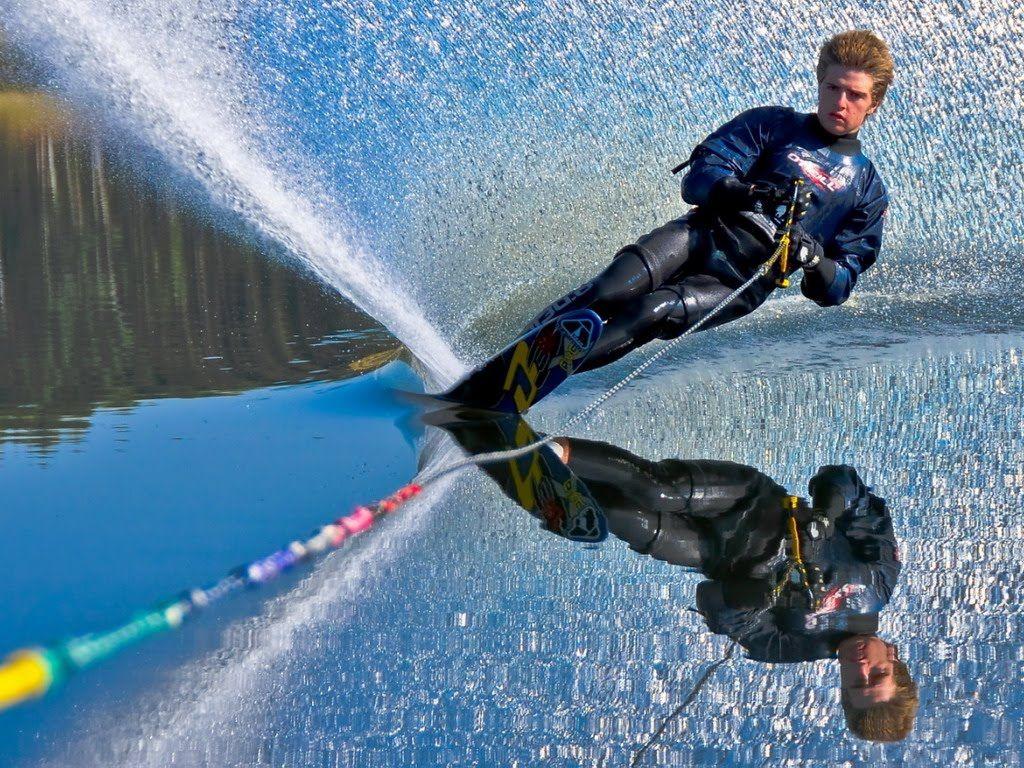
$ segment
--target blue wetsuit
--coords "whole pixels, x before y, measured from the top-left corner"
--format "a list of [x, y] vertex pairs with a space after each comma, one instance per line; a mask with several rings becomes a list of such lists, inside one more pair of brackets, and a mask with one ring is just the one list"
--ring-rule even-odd
[[[600, 275], [554, 303], [532, 321], [536, 323], [573, 309], [590, 306], [606, 321], [597, 348], [590, 355], [583, 369], [599, 368], [654, 338], [673, 338], [696, 323], [756, 271], [774, 249], [775, 231], [785, 210], [734, 210], [715, 205], [714, 184], [730, 175], [745, 183], [765, 183], [784, 188], [795, 178], [803, 178], [812, 194], [809, 209], [800, 225], [824, 247], [824, 257], [814, 269], [806, 269], [801, 283], [802, 293], [824, 307], [843, 303], [849, 296], [859, 275], [874, 263], [881, 245], [883, 223], [888, 201], [885, 186], [855, 136], [837, 137], [825, 131], [814, 114], [802, 114], [785, 107], [761, 107], [744, 112], [709, 135], [692, 152], [682, 184], [683, 199], [695, 207], [685, 215], [658, 228], [622, 249]], [[753, 284], [703, 327], [712, 327], [747, 314], [762, 303], [774, 288], [776, 275], [767, 275]]]
[[[802, 114], [783, 107], [762, 107], [744, 112], [707, 137], [694, 151], [691, 167], [682, 184], [684, 201], [699, 207], [708, 206], [712, 184], [729, 174], [749, 183], [762, 182], [784, 187], [794, 178], [802, 177], [812, 192], [812, 204], [801, 223], [806, 232], [824, 245], [826, 254], [837, 267], [830, 283], [805, 279], [802, 283], [803, 293], [823, 306], [840, 304], [848, 298], [859, 274], [874, 263], [881, 245], [883, 222], [888, 203], [886, 188], [870, 160], [863, 155], [857, 138], [833, 136], [823, 129], [814, 114]], [[771, 236], [779, 222], [756, 214], [745, 214]]]

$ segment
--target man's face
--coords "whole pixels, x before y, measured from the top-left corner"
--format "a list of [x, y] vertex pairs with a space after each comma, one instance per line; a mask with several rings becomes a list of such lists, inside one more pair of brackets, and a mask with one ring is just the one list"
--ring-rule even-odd
[[868, 115], [872, 114], [878, 107], [873, 103], [872, 90], [873, 82], [871, 76], [865, 71], [837, 65], [832, 65], [827, 68], [824, 78], [819, 84], [819, 94], [817, 116], [822, 126], [831, 134], [841, 136], [859, 129]]
[[841, 687], [847, 693], [850, 703], [856, 708], [861, 709], [890, 700], [897, 691], [893, 674], [893, 666], [896, 659], [895, 648], [875, 636], [857, 635], [843, 640], [838, 647], [838, 658], [840, 666]]

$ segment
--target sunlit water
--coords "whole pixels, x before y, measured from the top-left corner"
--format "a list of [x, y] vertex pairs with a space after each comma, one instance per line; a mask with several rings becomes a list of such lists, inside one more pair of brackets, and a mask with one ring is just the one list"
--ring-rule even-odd
[[[362, 574], [368, 563], [356, 552], [335, 557], [260, 612], [225, 633], [216, 652], [190, 663], [129, 701], [88, 709], [45, 751], [39, 764], [122, 765], [446, 765], [479, 764], [625, 765], [687, 694], [707, 664], [722, 657], [729, 642], [708, 632], [699, 615], [689, 611], [700, 576], [637, 554], [615, 540], [591, 550], [550, 535], [479, 473], [464, 476], [429, 509], [417, 508], [380, 539], [370, 579]], [[849, 462], [888, 502], [905, 562], [894, 597], [881, 614], [880, 635], [897, 643], [922, 692], [914, 733], [898, 746], [871, 745], [847, 735], [839, 707], [835, 661], [770, 666], [737, 657], [717, 670], [694, 702], [670, 724], [644, 759], [662, 765], [878, 764], [883, 760], [918, 765], [1019, 764], [1023, 702], [1019, 685], [1021, 507], [1024, 489], [1019, 470], [1022, 339], [1015, 336], [957, 342], [942, 339], [879, 352], [875, 361], [771, 377], [743, 370], [706, 380], [680, 370], [646, 382], [604, 411], [581, 435], [608, 441], [648, 458], [712, 458], [748, 463], [797, 494], [821, 464]], [[534, 426], [558, 429], [573, 401], [569, 396], [546, 408]]]
[[947, 288], [972, 293], [1011, 277], [1019, 260], [1022, 199], [1019, 70], [1024, 60], [1021, 9], [1013, 2], [876, 3], [867, 8], [818, 2], [780, 20], [778, 5], [733, 3], [448, 5], [293, 2], [127, 2], [8, 0], [11, 34], [49, 61], [55, 84], [133, 127], [226, 205], [238, 211], [387, 326], [445, 379], [460, 371], [447, 349], [474, 359], [503, 337], [507, 322], [531, 317], [540, 297], [552, 298], [604, 264], [618, 248], [681, 210], [676, 182], [666, 173], [704, 134], [743, 108], [779, 102], [808, 110], [814, 103], [813, 49], [830, 31], [852, 27], [873, 27], [891, 43], [898, 65], [897, 81], [882, 111], [864, 130], [865, 145], [893, 192], [885, 256], [862, 285], [897, 300]]
[[[832, 661], [776, 668], [737, 658], [724, 665], [644, 757], [648, 764], [808, 764], [1017, 765], [1021, 751], [1020, 610], [1021, 303], [1015, 289], [1021, 241], [1020, 9], [1011, 3], [811, 5], [779, 22], [777, 5], [455, 5], [440, 9], [381, 4], [6, 1], [8, 32], [41, 59], [55, 89], [154, 149], [170, 166], [390, 329], [442, 381], [501, 342], [542, 302], [592, 273], [621, 245], [680, 211], [676, 184], [666, 173], [705, 133], [742, 108], [763, 103], [813, 104], [812, 47], [835, 29], [869, 25], [890, 40], [900, 66], [896, 87], [863, 139], [893, 193], [885, 253], [843, 309], [822, 311], [790, 293], [740, 323], [693, 339], [581, 430], [650, 458], [714, 458], [749, 463], [798, 494], [821, 463], [851, 463], [889, 504], [906, 560], [896, 595], [882, 615], [882, 634], [896, 641], [922, 691], [916, 729], [903, 744], [872, 746], [845, 734]], [[689, 611], [698, 577], [632, 553], [617, 541], [589, 551], [544, 533], [480, 474], [467, 474], [352, 551], [344, 551], [262, 604], [253, 600], [74, 681], [56, 698], [4, 717], [19, 765], [623, 765], [631, 759], [727, 645]], [[118, 451], [135, 446], [136, 501], [189, 478], [196, 453], [157, 443], [185, 425], [214, 459], [191, 493], [177, 490], [210, 547], [190, 555], [217, 571], [307, 529], [328, 501], [369, 499], [412, 471], [412, 438], [438, 461], [445, 444], [415, 431], [399, 408], [375, 399], [384, 382], [371, 380], [342, 419], [324, 419], [317, 406], [336, 401], [328, 385], [269, 391], [270, 417], [254, 431], [232, 432], [261, 394], [197, 403], [189, 414], [175, 400], [97, 419], [78, 446], [60, 445], [45, 463], [19, 448], [6, 451], [0, 470], [22, 495], [15, 519], [58, 506], [77, 478], [112, 484]], [[8, 639], [13, 645], [114, 622], [132, 608], [213, 574], [156, 552], [157, 575], [110, 603], [119, 583], [147, 569], [145, 554], [113, 567], [94, 557], [89, 574], [102, 584], [77, 608], [61, 594], [77, 566], [48, 565], [44, 549], [30, 550], [11, 595], [41, 595], [39, 608], [13, 596], [26, 625]], [[535, 426], [551, 431], [640, 358], [579, 379], [538, 410]], [[214, 511], [242, 491], [269, 524], [228, 549], [232, 519]], [[259, 445], [269, 446], [265, 463], [238, 469]], [[108, 497], [86, 487], [79, 496], [86, 509]], [[110, 507], [125, 516], [139, 507], [119, 498]], [[41, 526], [17, 539], [46, 543]]]

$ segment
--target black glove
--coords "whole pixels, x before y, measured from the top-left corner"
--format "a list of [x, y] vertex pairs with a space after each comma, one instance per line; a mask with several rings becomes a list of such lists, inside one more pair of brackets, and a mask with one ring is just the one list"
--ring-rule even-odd
[[709, 202], [712, 207], [723, 212], [727, 211], [760, 210], [766, 213], [773, 212], [775, 208], [788, 202], [789, 196], [787, 190], [765, 183], [746, 183], [733, 176], [726, 176], [715, 182], [709, 192]]
[[[756, 183], [752, 185], [752, 195], [763, 203], [762, 212], [772, 213], [780, 206], [788, 206], [793, 198], [793, 186], [796, 180], [792, 180], [784, 186], [778, 186], [765, 183]], [[800, 221], [808, 212], [814, 201], [813, 192], [803, 183], [797, 191], [794, 203], [793, 218], [794, 222]]]
[[751, 185], [751, 195], [755, 202], [761, 204], [763, 213], [773, 213], [779, 206], [787, 205], [791, 197], [791, 190], [787, 187], [782, 187], [763, 182], [757, 182]]
[[800, 224], [794, 224], [791, 230], [791, 234], [789, 256], [792, 269], [800, 268], [804, 270], [805, 278], [810, 285], [817, 285], [824, 289], [831, 285], [836, 275], [837, 266], [835, 260], [825, 255], [823, 245], [806, 232]]
[[818, 268], [826, 258], [823, 246], [813, 237], [807, 233], [799, 223], [794, 223], [790, 231], [790, 244], [789, 257], [792, 262], [805, 269], [810, 270]]

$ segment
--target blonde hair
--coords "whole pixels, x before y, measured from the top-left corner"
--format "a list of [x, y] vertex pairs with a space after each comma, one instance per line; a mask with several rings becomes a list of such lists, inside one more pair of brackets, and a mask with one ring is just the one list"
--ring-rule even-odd
[[817, 78], [819, 83], [823, 80], [829, 66], [838, 65], [865, 71], [872, 79], [873, 85], [871, 94], [874, 106], [880, 105], [894, 78], [894, 63], [887, 45], [882, 39], [869, 30], [851, 30], [835, 35], [820, 47], [817, 68]]
[[856, 736], [862, 739], [879, 742], [894, 742], [903, 740], [913, 728], [919, 703], [918, 688], [910, 676], [907, 666], [902, 661], [896, 660], [893, 667], [893, 676], [896, 687], [896, 691], [890, 700], [864, 708], [853, 708], [844, 690], [841, 700], [848, 729]]

